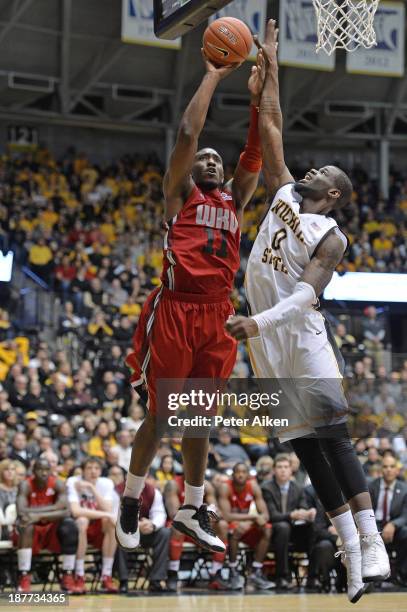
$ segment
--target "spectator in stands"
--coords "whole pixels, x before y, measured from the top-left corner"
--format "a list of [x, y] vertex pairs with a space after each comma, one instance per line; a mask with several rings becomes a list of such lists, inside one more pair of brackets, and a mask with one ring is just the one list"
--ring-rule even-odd
[[119, 590], [112, 580], [112, 572], [114, 557], [116, 550], [116, 543], [114, 530], [115, 526], [115, 515], [113, 511], [113, 495], [114, 489], [113, 482], [109, 479], [101, 476], [102, 470], [102, 463], [98, 457], [90, 457], [82, 464], [83, 476], [75, 476], [68, 478], [66, 485], [69, 505], [79, 531], [79, 539], [76, 554], [76, 584], [78, 592], [85, 594], [86, 590], [84, 574], [84, 560], [88, 543], [102, 550], [102, 586], [105, 591], [111, 593], [115, 593]]
[[[271, 526], [269, 522], [269, 515], [259, 486], [256, 481], [249, 478], [249, 471], [246, 462], [239, 462], [234, 465], [232, 477], [228, 484], [221, 485], [218, 492], [219, 496], [219, 506], [223, 516], [229, 524], [229, 528], [232, 533], [229, 548], [229, 559], [231, 590], [237, 590], [243, 585], [237, 572], [237, 557], [239, 542], [243, 542], [254, 549], [254, 559], [248, 581], [248, 585], [257, 590], [267, 590], [275, 587], [275, 584], [265, 579], [262, 572], [263, 563], [268, 551], [271, 532]], [[256, 512], [251, 512], [252, 503], [255, 507]]]
[[13, 460], [18, 461], [23, 464], [26, 469], [30, 467], [33, 456], [27, 448], [27, 438], [25, 433], [20, 432], [16, 432], [13, 436], [11, 442], [11, 448], [9, 454], [9, 458]]
[[132, 446], [132, 437], [129, 430], [125, 429], [119, 431], [116, 437], [118, 442], [117, 446], [113, 447], [117, 450], [118, 454], [118, 465], [127, 472], [129, 468], [131, 458]]
[[69, 515], [65, 487], [63, 483], [50, 474], [50, 466], [47, 459], [36, 459], [33, 470], [33, 475], [21, 483], [18, 490], [17, 503], [18, 549], [18, 563], [19, 577], [18, 590], [25, 592], [31, 592], [31, 567], [32, 555], [36, 555], [45, 549], [55, 553], [63, 553], [61, 590], [73, 594], [78, 592], [73, 576], [76, 549], [78, 540], [78, 533], [75, 523]]
[[379, 391], [375, 396], [373, 400], [373, 406], [374, 412], [377, 416], [385, 411], [386, 403], [390, 396], [388, 387], [387, 383], [384, 382], [380, 384]]
[[21, 408], [24, 410], [28, 410], [30, 407], [30, 403], [28, 383], [28, 379], [26, 375], [21, 375], [16, 377], [15, 381], [14, 386], [11, 387], [9, 395], [9, 400], [13, 408]]
[[267, 455], [259, 458], [256, 464], [256, 477], [259, 484], [272, 478], [273, 476], [273, 469], [274, 463], [273, 458]]
[[119, 467], [119, 454], [117, 446], [110, 447], [109, 443], [105, 440], [103, 449], [105, 454], [103, 474], [101, 475], [106, 476], [110, 468], [113, 467]]
[[104, 341], [113, 336], [113, 329], [107, 324], [105, 314], [101, 311], [95, 310], [92, 317], [89, 322], [87, 329], [87, 333], [89, 337], [90, 341], [88, 345], [91, 350], [96, 350], [99, 346], [100, 342]]
[[360, 402], [359, 405], [351, 401], [351, 407], [357, 412], [352, 429], [352, 435], [355, 437], [366, 437], [372, 435], [377, 429], [379, 421], [379, 417], [373, 414], [373, 409], [369, 403]]
[[310, 552], [314, 535], [313, 523], [317, 509], [308, 507], [304, 488], [292, 480], [292, 470], [290, 456], [286, 454], [279, 454], [274, 460], [274, 479], [262, 483], [261, 489], [268, 511], [273, 528], [272, 533], [271, 545], [276, 557], [276, 567], [277, 589], [287, 589], [291, 587], [288, 559], [289, 543], [293, 543], [295, 550]]
[[92, 408], [97, 404], [97, 398], [92, 396], [86, 386], [85, 382], [79, 377], [75, 375], [73, 383], [73, 386], [71, 390], [72, 406], [71, 412], [80, 412], [87, 409]]
[[54, 256], [52, 251], [46, 243], [45, 238], [40, 238], [30, 247], [28, 259], [31, 270], [45, 282], [52, 286], [53, 282], [51, 274], [55, 265], [53, 263]]
[[32, 381], [29, 386], [29, 392], [27, 397], [27, 401], [31, 410], [41, 415], [45, 416], [48, 412], [48, 398], [46, 392], [39, 381]]
[[339, 349], [343, 351], [350, 351], [356, 347], [356, 339], [352, 335], [347, 333], [346, 326], [341, 323], [336, 326], [335, 339], [336, 343]]
[[365, 318], [363, 321], [363, 337], [367, 352], [373, 356], [377, 367], [383, 363], [383, 343], [385, 338], [386, 332], [384, 325], [377, 317], [377, 310], [375, 306], [370, 306], [365, 309]]
[[70, 286], [76, 275], [76, 267], [72, 264], [68, 255], [64, 255], [62, 259], [60, 264], [56, 266], [55, 271], [55, 277], [57, 281], [56, 285], [56, 289], [62, 296], [64, 302], [68, 296], [70, 292]]
[[109, 382], [101, 391], [99, 395], [98, 404], [104, 418], [109, 420], [116, 414], [122, 414], [125, 412], [126, 404], [126, 400], [124, 396], [124, 392], [120, 390], [116, 382]]
[[108, 442], [109, 446], [116, 446], [116, 440], [114, 436], [110, 433], [109, 429], [108, 424], [105, 420], [101, 420], [98, 425], [96, 429], [96, 435], [92, 437], [89, 441], [87, 450], [89, 455], [96, 457], [104, 458], [103, 444], [104, 440]]
[[118, 326], [117, 324], [114, 329], [114, 336], [116, 340], [121, 343], [126, 344], [130, 343], [133, 336], [134, 331], [132, 323], [128, 316], [121, 316]]
[[366, 475], [368, 475], [371, 467], [379, 463], [381, 463], [381, 457], [379, 453], [377, 448], [374, 446], [369, 446], [367, 452], [367, 458], [363, 465], [363, 469]]
[[389, 394], [393, 397], [394, 400], [398, 401], [401, 397], [400, 373], [396, 371], [392, 371], [390, 374], [390, 379], [388, 387]]
[[168, 454], [161, 457], [160, 467], [155, 473], [155, 477], [158, 483], [158, 487], [162, 492], [167, 482], [173, 480], [174, 476], [174, 460], [172, 454]]
[[407, 484], [398, 480], [399, 470], [397, 459], [389, 454], [383, 458], [382, 467], [382, 477], [374, 480], [369, 486], [378, 529], [382, 534], [383, 539], [386, 545], [394, 548], [397, 552], [396, 567], [399, 580], [403, 586], [407, 586]]
[[90, 281], [88, 290], [84, 294], [83, 301], [84, 305], [87, 309], [88, 314], [98, 310], [109, 303], [108, 295], [104, 292], [102, 286], [101, 282], [99, 278], [94, 278]]
[[219, 442], [214, 447], [214, 453], [218, 469], [223, 470], [234, 467], [237, 462], [242, 462], [250, 466], [250, 460], [245, 450], [239, 445], [232, 443], [232, 436], [228, 429], [223, 428], [218, 431], [218, 438]]
[[64, 304], [64, 309], [63, 313], [60, 318], [59, 326], [61, 334], [67, 334], [71, 332], [77, 332], [81, 328], [82, 324], [82, 319], [74, 313], [74, 307], [72, 302], [66, 301]]
[[121, 283], [118, 278], [114, 278], [107, 292], [109, 299], [109, 304], [119, 310], [127, 301], [129, 297], [127, 291], [123, 288]]
[[378, 415], [379, 419], [379, 436], [381, 431], [390, 434], [394, 434], [399, 432], [403, 427], [405, 423], [405, 419], [401, 414], [397, 413], [397, 407], [396, 402], [393, 397], [389, 397], [386, 401], [385, 406], [385, 410]]
[[130, 431], [137, 432], [141, 425], [145, 417], [145, 413], [143, 408], [139, 402], [137, 398], [134, 398], [129, 409], [129, 416], [125, 418], [124, 423], [123, 421], [123, 426]]
[[15, 463], [9, 459], [5, 459], [0, 462], [0, 540], [11, 540], [13, 528], [17, 519], [16, 506], [17, 491], [18, 485], [17, 486], [16, 468]]

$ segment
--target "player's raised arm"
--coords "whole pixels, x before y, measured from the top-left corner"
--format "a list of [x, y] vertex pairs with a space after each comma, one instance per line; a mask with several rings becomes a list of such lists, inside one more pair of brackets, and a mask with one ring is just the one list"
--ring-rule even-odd
[[268, 189], [273, 196], [282, 185], [295, 181], [285, 163], [283, 144], [283, 120], [280, 106], [277, 49], [278, 30], [276, 29], [274, 20], [268, 20], [265, 43], [261, 46], [266, 64], [265, 81], [260, 102], [259, 121], [259, 128], [263, 159], [263, 171]]
[[247, 141], [243, 152], [240, 157], [239, 162], [235, 170], [233, 178], [226, 187], [232, 190], [234, 200], [238, 212], [241, 212], [246, 205], [251, 199], [257, 187], [259, 176], [262, 166], [262, 157], [259, 133], [259, 105], [265, 77], [265, 63], [262, 50], [259, 50], [257, 57], [256, 66], [252, 67], [251, 73], [248, 84], [248, 87], [251, 94], [250, 113], [250, 120]]
[[177, 214], [192, 191], [193, 183], [191, 172], [198, 147], [198, 140], [205, 123], [209, 106], [215, 90], [220, 81], [231, 73], [239, 64], [232, 64], [217, 68], [203, 55], [205, 64], [206, 72], [199, 87], [185, 111], [179, 127], [176, 143], [171, 156], [169, 166], [164, 178], [165, 213], [167, 220]]

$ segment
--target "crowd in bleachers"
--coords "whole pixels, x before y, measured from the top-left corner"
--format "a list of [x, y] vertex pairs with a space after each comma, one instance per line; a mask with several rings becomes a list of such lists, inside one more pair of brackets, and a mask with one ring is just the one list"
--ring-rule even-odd
[[[128, 386], [128, 371], [124, 363], [145, 297], [159, 282], [162, 254], [162, 168], [156, 157], [129, 156], [106, 168], [91, 163], [86, 156], [69, 151], [59, 163], [44, 149], [36, 154], [13, 159], [5, 156], [0, 160], [0, 245], [14, 250], [17, 265], [26, 265], [55, 292], [61, 307], [55, 343], [46, 342], [41, 334], [28, 338], [16, 317], [13, 298], [0, 303], [0, 520], [3, 540], [15, 543], [15, 523], [26, 526], [38, 522], [23, 505], [27, 475], [32, 476], [34, 463], [60, 481], [65, 515], [75, 522], [76, 544], [63, 555], [64, 588], [70, 592], [84, 593], [84, 539], [90, 524], [100, 519], [103, 524], [102, 536], [87, 539], [103, 548], [102, 587], [111, 592], [118, 590], [111, 578], [113, 562], [122, 593], [126, 591], [131, 559], [116, 551], [111, 537], [114, 514], [130, 460], [132, 440], [145, 415], [145, 401]], [[222, 571], [225, 558], [210, 559], [211, 588], [240, 589], [239, 542], [243, 541], [255, 551], [247, 585], [252, 588], [291, 588], [289, 553], [294, 549], [308, 553], [308, 588], [328, 588], [330, 570], [337, 569], [337, 589], [343, 588], [343, 576], [336, 560], [337, 540], [291, 447], [269, 439], [265, 431], [221, 430], [211, 441], [208, 469], [207, 497], [218, 504], [224, 520], [216, 527], [225, 539], [230, 534], [227, 577]], [[345, 377], [351, 410], [351, 426], [358, 454], [372, 482], [389, 472], [400, 484], [407, 475], [407, 360], [391, 369], [385, 355], [390, 339], [383, 319], [372, 306], [363, 314], [358, 335], [338, 321], [335, 332], [338, 345], [349, 358]], [[341, 269], [407, 272], [406, 234], [407, 182], [394, 173], [388, 202], [381, 198], [376, 185], [360, 170], [353, 171], [355, 190], [351, 207], [341, 220], [352, 244]], [[150, 472], [150, 508], [147, 503], [143, 536], [145, 545], [153, 548], [153, 571], [150, 577], [151, 591], [174, 587], [182, 561], [183, 542], [167, 526], [182, 495], [182, 459], [179, 440], [163, 440]], [[243, 275], [246, 261], [264, 205], [265, 190], [261, 185], [245, 214], [242, 241], [242, 264], [232, 298], [237, 311], [244, 309]], [[258, 481], [244, 521], [238, 524], [230, 502], [234, 479], [237, 489]], [[403, 584], [407, 581], [406, 558], [398, 552], [406, 537], [400, 526], [395, 574]], [[233, 376], [246, 379], [251, 373], [244, 345], [240, 347]], [[274, 488], [295, 490], [293, 507], [275, 505]], [[31, 557], [19, 542], [19, 569], [25, 577], [30, 575]], [[407, 493], [399, 514], [407, 528]], [[104, 506], [95, 492], [98, 482], [108, 504]], [[267, 562], [268, 549], [274, 552], [274, 561]], [[0, 569], [0, 582], [11, 578]], [[22, 587], [31, 588], [27, 577]]]

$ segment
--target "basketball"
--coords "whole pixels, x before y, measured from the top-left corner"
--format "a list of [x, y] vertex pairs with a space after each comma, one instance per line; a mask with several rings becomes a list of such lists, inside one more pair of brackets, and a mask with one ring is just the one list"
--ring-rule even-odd
[[242, 62], [247, 59], [253, 44], [253, 40], [251, 32], [248, 26], [239, 19], [230, 17], [224, 17], [214, 21], [206, 28], [203, 38], [203, 45], [206, 56], [217, 65], [224, 65]]

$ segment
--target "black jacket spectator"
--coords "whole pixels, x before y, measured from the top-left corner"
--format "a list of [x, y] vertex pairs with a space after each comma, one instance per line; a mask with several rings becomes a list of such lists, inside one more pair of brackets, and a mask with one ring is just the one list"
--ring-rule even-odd
[[[292, 466], [290, 456], [286, 454], [276, 456], [273, 479], [263, 482], [261, 488], [268, 510], [272, 526], [271, 548], [275, 552], [277, 585], [279, 589], [290, 588], [290, 575], [288, 557], [290, 544], [298, 551], [306, 552], [310, 556], [313, 543], [314, 533], [313, 523], [315, 516], [316, 510], [309, 508], [304, 488], [292, 481]], [[310, 566], [308, 575], [309, 579], [313, 579], [315, 572], [314, 568]]]
[[273, 479], [262, 483], [261, 487], [265, 501], [267, 505], [271, 521], [273, 525], [281, 521], [292, 522], [289, 514], [297, 508], [309, 509], [308, 501], [305, 493], [305, 489], [293, 481], [290, 480], [287, 497], [287, 506], [284, 512], [282, 509], [280, 488], [275, 479]]
[[21, 462], [24, 466], [28, 469], [34, 457], [32, 453], [27, 449], [27, 439], [25, 434], [20, 432], [16, 432], [13, 437], [10, 451], [8, 454], [9, 459]]
[[[383, 539], [387, 547], [396, 551], [396, 568], [399, 579], [403, 585], [407, 586], [407, 484], [397, 479], [398, 470], [396, 457], [386, 456], [383, 460], [383, 465], [382, 467], [385, 478], [376, 478], [369, 486], [373, 508], [375, 514], [378, 530], [382, 532]], [[388, 474], [391, 469], [392, 473]]]

